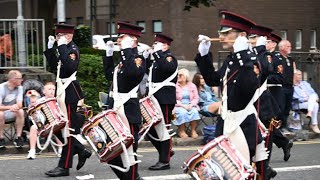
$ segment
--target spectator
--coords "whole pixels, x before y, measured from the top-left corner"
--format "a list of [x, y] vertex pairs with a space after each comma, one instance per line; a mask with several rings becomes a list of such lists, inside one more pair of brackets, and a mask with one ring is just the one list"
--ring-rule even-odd
[[[30, 128], [29, 139], [30, 149], [27, 158], [30, 159], [35, 159], [36, 150], [37, 134], [38, 133], [36, 125], [32, 125]], [[46, 96], [43, 98], [54, 98], [55, 88], [56, 90], [55, 85], [53, 82], [49, 82], [44, 86], [43, 93]], [[37, 100], [38, 100], [38, 96], [34, 94], [35, 95], [31, 95], [29, 100], [30, 100], [29, 108], [35, 104], [36, 104]], [[57, 137], [56, 140], [57, 144], [61, 145], [58, 150], [58, 153], [61, 154], [62, 150], [62, 143]], [[44, 121], [43, 123], [45, 123]]]
[[[0, 37], [0, 53], [1, 67], [3, 67], [5, 66], [5, 62], [11, 60], [13, 55], [13, 49], [11, 37], [9, 33], [7, 33], [1, 36]], [[2, 73], [3, 71], [1, 68], [0, 72]]]
[[208, 87], [210, 86], [206, 85], [202, 75], [200, 74], [202, 73], [197, 73], [194, 75], [193, 82], [197, 87], [199, 95], [199, 105], [202, 111], [206, 113], [210, 113], [214, 114], [218, 112], [219, 108], [221, 105], [221, 101], [220, 101], [217, 99], [213, 89], [213, 87]]
[[294, 74], [294, 88], [293, 99], [297, 100], [292, 102], [292, 107], [294, 110], [303, 109], [307, 109], [307, 112], [306, 117], [310, 119], [312, 123], [310, 128], [316, 133], [320, 133], [320, 131], [318, 125], [318, 121], [317, 117], [319, 108], [319, 106], [318, 102], [319, 98], [317, 94], [311, 86], [307, 81], [302, 81], [302, 72], [299, 70], [297, 68]]
[[1, 84], [0, 85], [0, 148], [1, 148], [5, 147], [4, 132], [5, 121], [11, 120], [11, 119], [15, 118], [16, 128], [16, 138], [14, 141], [14, 143], [17, 148], [21, 148], [23, 145], [23, 141], [21, 137], [22, 131], [24, 124], [24, 112], [22, 108], [23, 100], [23, 88], [21, 85], [22, 79], [23, 81], [22, 74], [17, 70], [11, 70], [8, 74], [8, 81]]
[[178, 126], [178, 134], [180, 138], [187, 138], [188, 136], [186, 133], [185, 128], [185, 124], [189, 122], [190, 122], [191, 128], [191, 137], [193, 138], [197, 138], [198, 136], [197, 131], [196, 133], [197, 122], [200, 118], [199, 111], [198, 113], [199, 107], [198, 105], [199, 101], [199, 97], [198, 93], [197, 88], [193, 83], [189, 81], [189, 71], [186, 69], [180, 69], [178, 72], [178, 78], [176, 86], [176, 95], [177, 103], [174, 108], [173, 112], [176, 116], [176, 120], [172, 121], [173, 124]]

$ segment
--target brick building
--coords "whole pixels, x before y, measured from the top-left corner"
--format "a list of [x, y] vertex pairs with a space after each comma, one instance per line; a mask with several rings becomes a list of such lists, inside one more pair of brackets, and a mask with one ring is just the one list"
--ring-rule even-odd
[[[257, 0], [217, 1], [214, 7], [209, 8], [202, 6], [199, 8], [192, 8], [190, 12], [183, 11], [184, 1], [180, 0], [112, 0], [116, 5], [114, 22], [120, 20], [138, 24], [145, 27], [145, 31], [140, 41], [147, 44], [151, 44], [154, 32], [162, 32], [173, 37], [174, 41], [172, 47], [174, 53], [180, 60], [192, 60], [197, 50], [197, 38], [198, 34], [203, 34], [212, 37], [218, 37], [217, 32], [219, 25], [219, 11], [226, 10], [242, 15], [250, 19], [259, 24], [273, 28], [275, 32], [292, 42], [294, 51], [308, 51], [320, 46], [319, 34], [320, 32], [320, 12], [318, 9], [320, 6], [320, 1], [316, 0], [303, 1], [293, 0], [284, 0], [280, 1], [272, 0]], [[108, 28], [110, 10], [109, 1], [105, 0], [66, 0], [66, 14], [67, 22], [75, 24], [83, 24], [90, 25], [90, 2], [95, 2], [95, 8], [91, 8], [96, 16], [92, 17], [94, 30], [93, 34], [107, 34], [114, 33], [114, 23], [112, 29]], [[0, 2], [0, 18], [16, 18], [17, 14], [17, 0], [4, 0]], [[24, 3], [24, 10], [23, 14], [25, 18], [43, 18], [38, 16], [34, 10], [39, 0], [25, 0]], [[221, 49], [220, 43], [213, 43], [212, 48], [213, 53]], [[56, 14], [52, 17], [56, 19]]]

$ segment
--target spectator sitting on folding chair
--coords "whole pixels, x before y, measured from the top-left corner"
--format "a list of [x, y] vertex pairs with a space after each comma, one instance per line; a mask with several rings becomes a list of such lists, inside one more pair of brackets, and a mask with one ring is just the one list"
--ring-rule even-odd
[[[302, 72], [299, 70], [297, 68], [294, 74], [294, 90], [293, 97], [294, 101], [292, 103], [292, 108], [293, 110], [297, 110], [306, 109], [307, 111], [306, 117], [311, 120], [311, 124], [310, 127], [312, 131], [319, 134], [320, 132], [318, 125], [317, 114], [318, 116], [319, 105], [318, 103], [319, 99], [318, 95], [307, 81], [302, 81]], [[300, 119], [300, 117], [295, 117], [294, 119]], [[296, 116], [299, 116], [299, 114], [296, 114]]]
[[23, 88], [21, 85], [23, 79], [22, 76], [21, 72], [17, 70], [11, 70], [8, 74], [8, 81], [1, 84], [0, 85], [0, 148], [1, 148], [5, 147], [4, 132], [5, 122], [12, 119], [15, 119], [16, 129], [16, 138], [14, 141], [15, 146], [18, 148], [22, 148], [23, 144], [23, 141], [21, 137], [22, 131], [24, 124], [24, 112], [22, 108], [23, 96]]
[[172, 112], [176, 115], [176, 119], [172, 121], [172, 124], [178, 126], [178, 134], [180, 138], [187, 138], [188, 136], [185, 130], [186, 128], [186, 123], [190, 123], [191, 129], [191, 137], [193, 138], [197, 138], [198, 136], [196, 130], [198, 122], [197, 122], [200, 118], [199, 112], [199, 107], [198, 105], [199, 101], [199, 97], [197, 89], [195, 85], [190, 81], [189, 80], [189, 71], [186, 69], [180, 69], [178, 72], [178, 78], [176, 86], [176, 97], [177, 103], [174, 108]]
[[217, 114], [221, 105], [221, 101], [218, 100], [212, 88], [205, 84], [205, 82], [201, 74], [199, 73], [197, 73], [194, 75], [193, 82], [197, 87], [199, 95], [199, 104], [201, 111], [199, 112], [203, 112], [206, 117], [207, 115], [205, 114]]

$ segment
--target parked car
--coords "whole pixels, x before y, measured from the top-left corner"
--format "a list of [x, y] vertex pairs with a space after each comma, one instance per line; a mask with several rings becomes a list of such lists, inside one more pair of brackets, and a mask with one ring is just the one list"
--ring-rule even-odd
[[[92, 40], [93, 48], [95, 48], [101, 50], [106, 50], [106, 42], [110, 40], [114, 42], [116, 42], [117, 38], [117, 35], [111, 35], [111, 37], [110, 39], [110, 35], [94, 35], [92, 36]], [[145, 50], [150, 48], [151, 47], [146, 44], [138, 42], [138, 50], [139, 52], [143, 52]], [[115, 45], [115, 51], [120, 51], [120, 49], [118, 45]]]

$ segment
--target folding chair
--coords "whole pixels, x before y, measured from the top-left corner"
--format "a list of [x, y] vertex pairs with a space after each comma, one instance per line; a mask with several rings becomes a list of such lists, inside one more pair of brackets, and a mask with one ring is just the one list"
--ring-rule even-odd
[[15, 118], [13, 118], [5, 120], [4, 136], [10, 141], [13, 141], [16, 135], [15, 122]]
[[[294, 121], [296, 117], [296, 121], [297, 120], [297, 116], [299, 117], [301, 128], [303, 127], [304, 123], [305, 120], [302, 118], [302, 114], [306, 115], [308, 112], [308, 110], [306, 109], [300, 109], [299, 104], [300, 103], [298, 99], [294, 98], [292, 101], [292, 110], [294, 114], [293, 115], [293, 121]], [[308, 124], [308, 128], [310, 127], [311, 123], [311, 119], [310, 117]]]

